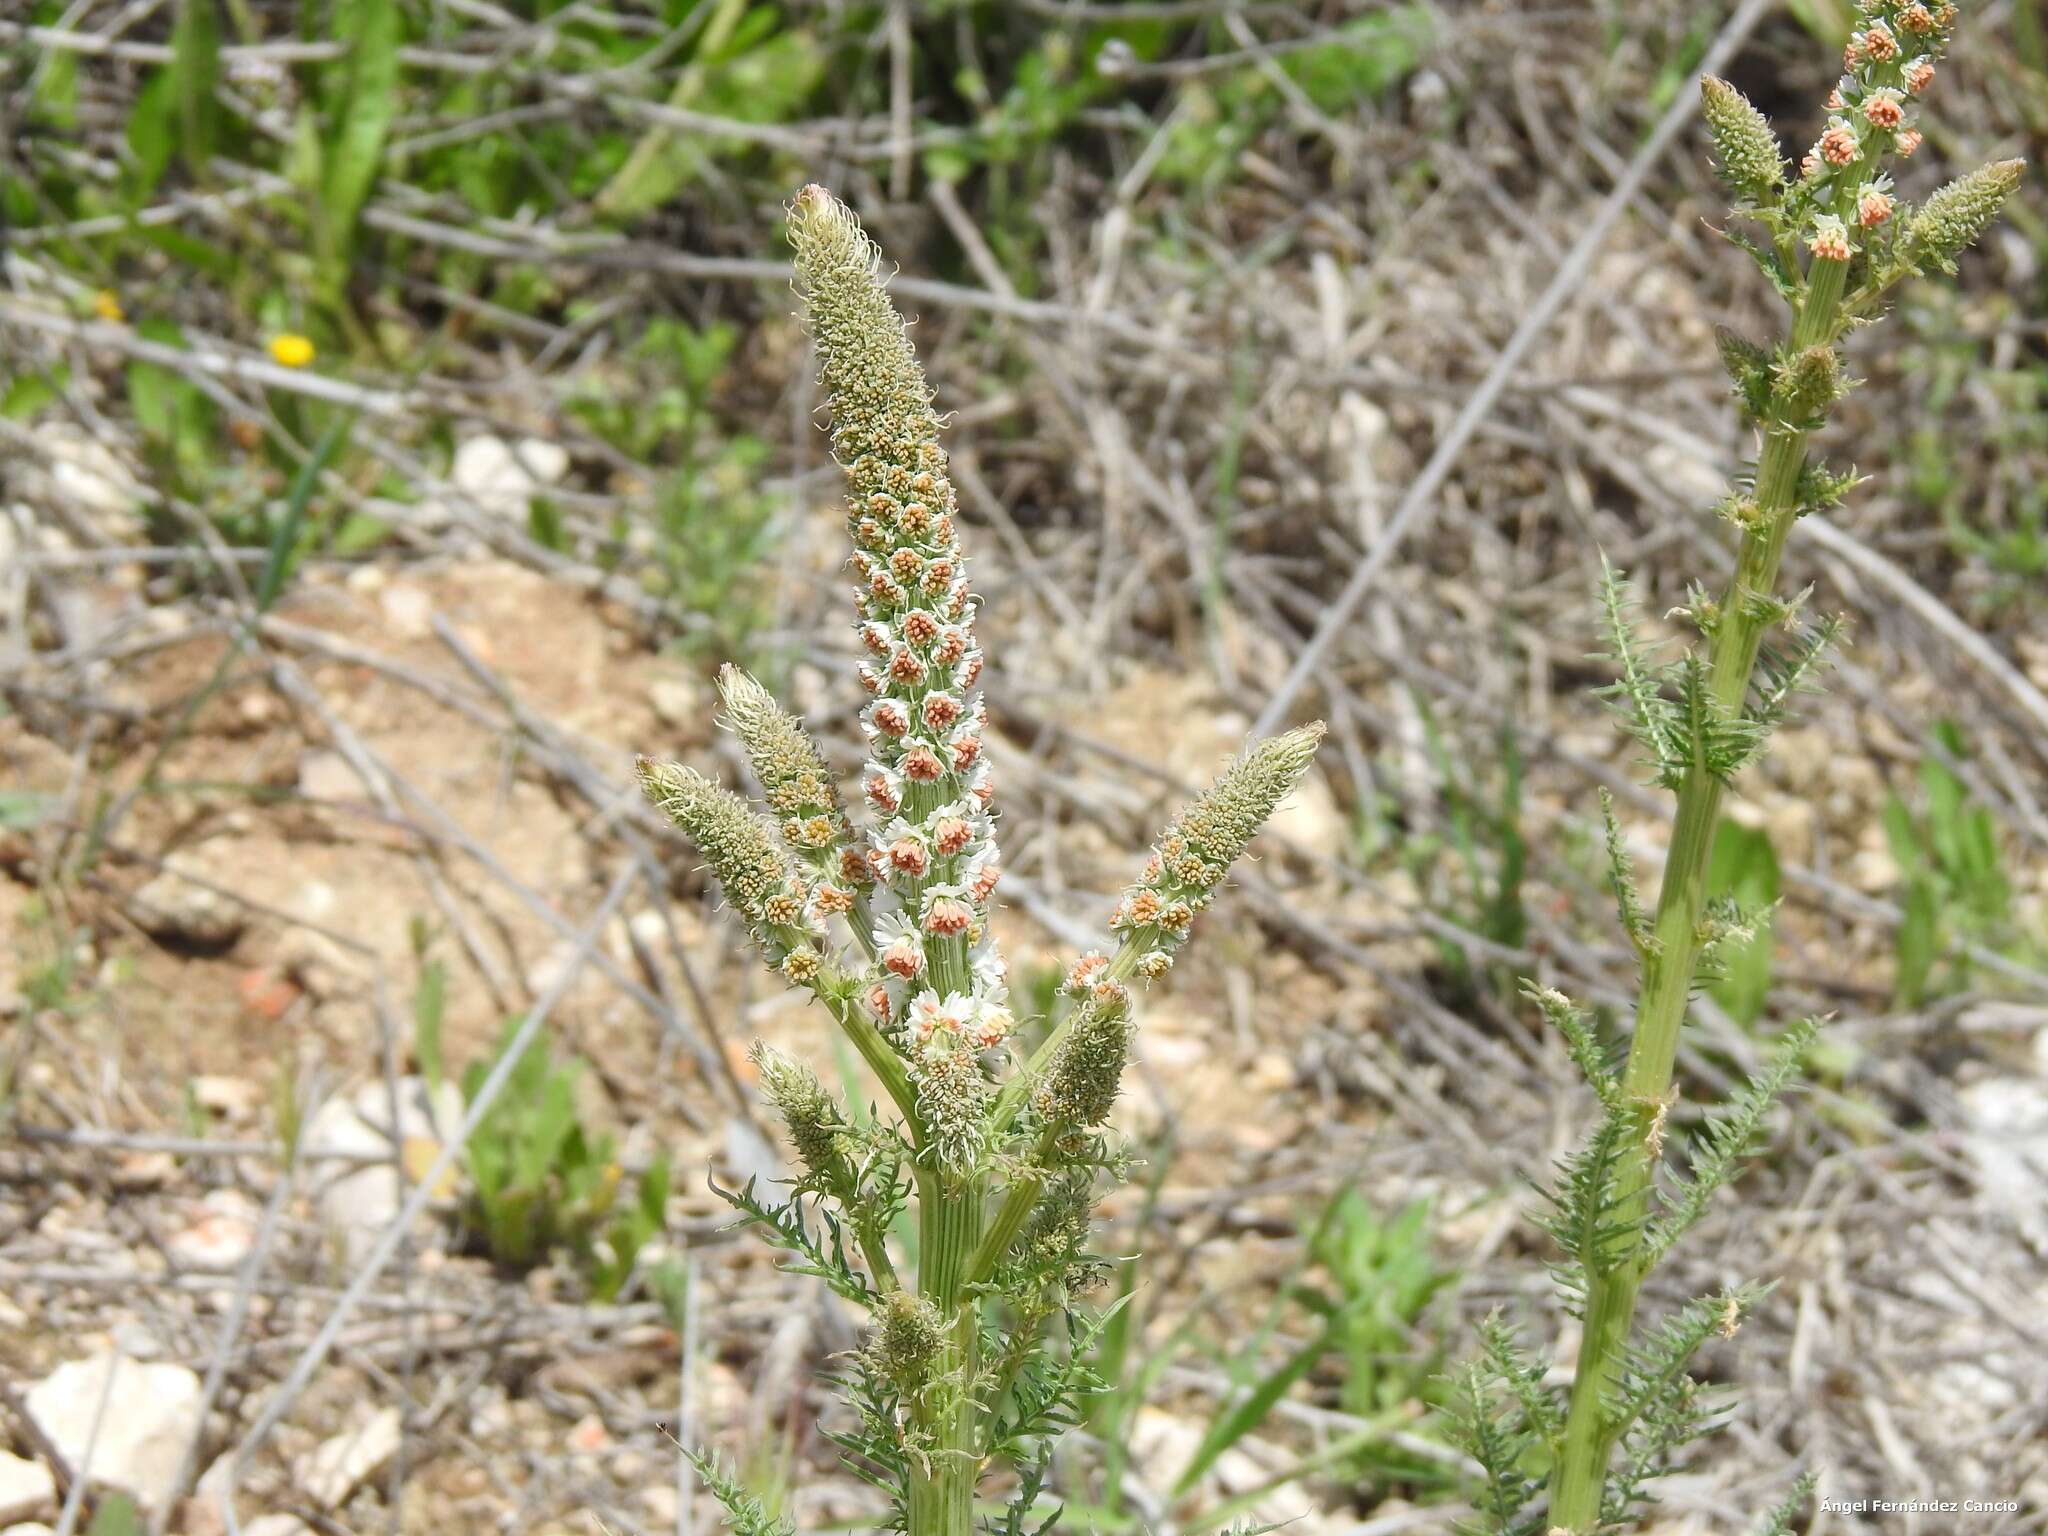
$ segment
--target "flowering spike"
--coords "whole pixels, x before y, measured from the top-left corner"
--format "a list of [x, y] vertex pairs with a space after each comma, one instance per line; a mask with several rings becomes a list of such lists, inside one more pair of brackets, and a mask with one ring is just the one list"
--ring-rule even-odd
[[780, 708], [768, 690], [743, 670], [729, 664], [719, 672], [718, 687], [724, 710], [722, 722], [740, 740], [762, 789], [765, 804], [776, 817], [783, 841], [820, 883], [818, 894], [827, 911], [849, 909], [854, 887], [866, 885], [870, 879], [865, 862], [843, 860], [842, 853], [853, 837], [829, 767], [796, 718]]
[[1137, 967], [1149, 980], [1164, 970], [1188, 935], [1194, 915], [1206, 907], [1231, 866], [1310, 765], [1326, 728], [1316, 722], [1248, 746], [1209, 788], [1188, 804], [1163, 835], [1138, 881], [1127, 888], [1110, 922], [1128, 946], [1137, 945], [1145, 951]]
[[812, 1071], [768, 1044], [756, 1041], [750, 1052], [764, 1094], [783, 1116], [794, 1149], [807, 1174], [807, 1182], [816, 1187], [845, 1187], [847, 1168], [840, 1141], [850, 1129], [842, 1112]]
[[1764, 117], [1735, 87], [1717, 77], [1703, 76], [1701, 82], [1703, 109], [1723, 178], [1740, 197], [1759, 205], [1769, 203], [1784, 186], [1783, 159], [1777, 137]]
[[[696, 844], [731, 904], [776, 965], [784, 966], [796, 956], [817, 956], [810, 946], [816, 934], [808, 913], [809, 895], [797, 870], [776, 845], [774, 834], [739, 796], [686, 767], [641, 758], [636, 769], [645, 794]], [[807, 975], [791, 974], [793, 980], [810, 981], [819, 975], [814, 965]], [[796, 972], [808, 969], [797, 959]]]
[[1075, 1129], [1092, 1127], [1105, 1122], [1118, 1094], [1129, 1051], [1132, 1023], [1127, 994], [1122, 987], [1110, 982], [1102, 986], [1077, 1008], [1064, 1032], [1064, 1038], [1033, 1091], [1033, 1106], [1048, 1125]]
[[2026, 168], [2020, 159], [1993, 162], [1938, 189], [1907, 223], [1903, 237], [1906, 257], [1916, 271], [1930, 264], [1948, 273], [1955, 272], [1954, 258], [1976, 240], [2018, 185]]
[[958, 509], [923, 372], [879, 277], [879, 256], [851, 212], [820, 187], [801, 191], [788, 219], [798, 285], [831, 408], [834, 450], [847, 475], [863, 662], [860, 681], [871, 698], [860, 718], [870, 749], [861, 784], [878, 822], [861, 855], [880, 889], [870, 942], [875, 964], [864, 981], [873, 1013], [904, 1058], [916, 1096], [924, 1161], [960, 1179], [977, 1167], [986, 1143], [985, 1115], [993, 1090], [984, 1053], [997, 1049], [1010, 1030], [1003, 967], [990, 939], [989, 908], [1001, 871], [992, 836], [992, 783], [984, 745], [986, 713], [977, 690], [984, 660], [972, 634], [976, 610], [956, 534]]

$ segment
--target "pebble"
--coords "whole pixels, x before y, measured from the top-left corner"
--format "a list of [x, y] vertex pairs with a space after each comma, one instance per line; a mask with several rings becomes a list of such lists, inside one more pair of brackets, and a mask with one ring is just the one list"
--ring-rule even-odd
[[87, 1446], [91, 1444], [90, 1474], [93, 1485], [123, 1491], [152, 1513], [169, 1497], [187, 1441], [192, 1433], [202, 1396], [201, 1379], [187, 1367], [169, 1363], [143, 1363], [107, 1352], [64, 1363], [26, 1392], [25, 1405], [30, 1419], [70, 1465], [85, 1465]]
[[525, 519], [533, 495], [565, 477], [570, 457], [561, 445], [537, 438], [524, 438], [514, 444], [488, 434], [467, 439], [458, 446], [449, 475], [450, 484], [484, 514], [509, 519]]
[[205, 872], [188, 856], [174, 855], [165, 860], [165, 869], [139, 889], [130, 903], [130, 911], [140, 926], [153, 937], [210, 951], [226, 950], [239, 938], [247, 923], [246, 909], [226, 896], [184, 876], [205, 877]]
[[16, 1522], [48, 1511], [55, 1502], [56, 1491], [54, 1477], [44, 1464], [0, 1451], [0, 1522]]
[[259, 1206], [240, 1191], [225, 1189], [211, 1192], [197, 1204], [192, 1222], [166, 1239], [164, 1247], [174, 1262], [185, 1269], [213, 1273], [228, 1273], [239, 1269], [253, 1248], [261, 1218]]
[[328, 1439], [301, 1458], [295, 1467], [296, 1481], [307, 1497], [323, 1507], [332, 1508], [342, 1505], [358, 1486], [381, 1470], [398, 1451], [402, 1437], [400, 1412], [395, 1406], [381, 1409], [357, 1428]]
[[[398, 1079], [399, 1118], [394, 1133], [386, 1085], [381, 1079], [367, 1082], [350, 1095], [328, 1099], [308, 1118], [303, 1143], [308, 1151], [353, 1152], [388, 1158], [395, 1142], [403, 1149], [408, 1167], [418, 1175], [444, 1139], [459, 1126], [465, 1106], [458, 1086], [445, 1080], [435, 1090], [417, 1076]], [[349, 1262], [360, 1262], [400, 1208], [404, 1194], [387, 1161], [368, 1166], [334, 1163], [321, 1164], [323, 1179], [315, 1188], [316, 1207], [324, 1226], [336, 1238]]]

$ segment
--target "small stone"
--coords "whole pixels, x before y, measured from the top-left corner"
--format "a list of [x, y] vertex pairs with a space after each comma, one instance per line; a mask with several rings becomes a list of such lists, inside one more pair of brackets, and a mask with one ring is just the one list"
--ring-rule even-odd
[[311, 1527], [297, 1517], [286, 1514], [268, 1514], [242, 1524], [240, 1528], [244, 1536], [312, 1536]]
[[676, 1525], [679, 1503], [677, 1490], [672, 1484], [656, 1483], [643, 1487], [639, 1496], [642, 1506], [647, 1512], [649, 1525], [654, 1529], [661, 1530], [673, 1529]]
[[166, 1239], [164, 1247], [174, 1262], [185, 1269], [213, 1273], [238, 1271], [254, 1246], [261, 1218], [257, 1203], [237, 1190], [215, 1190], [198, 1202], [192, 1222]]
[[53, 1475], [41, 1462], [28, 1460], [0, 1450], [0, 1522], [16, 1522], [48, 1511], [55, 1504], [56, 1489]]
[[113, 1165], [113, 1182], [117, 1188], [130, 1191], [158, 1188], [169, 1182], [177, 1172], [176, 1160], [168, 1152], [154, 1151], [125, 1152], [117, 1156]]
[[267, 969], [257, 968], [243, 973], [237, 983], [238, 998], [245, 1012], [258, 1020], [275, 1023], [282, 1019], [301, 995], [301, 989], [289, 979]]
[[199, 1377], [186, 1367], [169, 1363], [143, 1363], [106, 1353], [62, 1364], [26, 1393], [26, 1410], [41, 1432], [71, 1466], [84, 1466], [88, 1443], [92, 1446], [90, 1473], [92, 1484], [128, 1493], [148, 1513], [156, 1512], [170, 1495], [203, 1397]]
[[533, 495], [564, 478], [569, 464], [569, 454], [560, 445], [536, 438], [524, 438], [515, 445], [487, 434], [465, 440], [457, 449], [449, 478], [454, 488], [486, 515], [509, 519], [525, 519]]
[[398, 1408], [390, 1407], [378, 1411], [358, 1428], [326, 1440], [301, 1459], [294, 1468], [298, 1485], [310, 1499], [323, 1507], [334, 1508], [344, 1503], [357, 1487], [381, 1469], [395, 1455], [401, 1443], [401, 1417]]
[[381, 1080], [366, 1083], [351, 1096], [327, 1099], [308, 1119], [303, 1138], [305, 1152], [356, 1153], [381, 1160], [369, 1165], [333, 1160], [318, 1163], [314, 1196], [320, 1217], [351, 1263], [360, 1261], [400, 1209], [405, 1195], [387, 1159], [398, 1151], [416, 1177], [437, 1149], [460, 1125], [464, 1108], [459, 1088], [445, 1080], [434, 1090], [420, 1077], [404, 1077], [397, 1081], [398, 1125], [393, 1128], [387, 1087]]
[[224, 1075], [202, 1074], [191, 1079], [190, 1086], [194, 1104], [227, 1120], [238, 1120], [250, 1116], [266, 1103], [266, 1089], [251, 1079]]
[[300, 760], [297, 784], [299, 794], [305, 799], [327, 803], [362, 801], [367, 793], [361, 779], [339, 752], [324, 749], [307, 752]]
[[611, 1437], [601, 1417], [592, 1412], [579, 1420], [568, 1432], [567, 1441], [570, 1448], [575, 1451], [591, 1454], [603, 1451], [611, 1442]]
[[535, 995], [548, 994], [561, 982], [568, 971], [577, 963], [582, 951], [582, 945], [576, 940], [564, 940], [554, 946], [529, 967], [525, 978], [528, 989]]
[[210, 952], [222, 951], [232, 946], [246, 927], [246, 912], [242, 905], [207, 885], [200, 885], [187, 875], [207, 879], [195, 862], [182, 854], [166, 858], [163, 871], [146, 883], [133, 897], [129, 909], [140, 926], [153, 937]]
[[431, 635], [434, 606], [431, 596], [417, 585], [399, 584], [387, 588], [381, 595], [379, 604], [390, 638], [401, 640], [422, 640]]
[[706, 717], [706, 704], [699, 690], [683, 679], [675, 677], [661, 677], [654, 680], [648, 687], [649, 701], [658, 719], [665, 724], [680, 728], [700, 726]]

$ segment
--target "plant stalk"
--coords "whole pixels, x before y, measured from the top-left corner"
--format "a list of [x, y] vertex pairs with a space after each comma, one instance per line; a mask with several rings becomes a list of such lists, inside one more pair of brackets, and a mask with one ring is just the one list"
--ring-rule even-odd
[[[1550, 1528], [1582, 1536], [1599, 1528], [1605, 1473], [1620, 1426], [1610, 1422], [1606, 1403], [1626, 1353], [1644, 1272], [1639, 1244], [1655, 1169], [1648, 1128], [1660, 1118], [1671, 1090], [1678, 1040], [1700, 955], [1707, 871], [1725, 785], [1696, 756], [1679, 789], [1673, 835], [1663, 875], [1622, 1089], [1643, 1116], [1645, 1132], [1623, 1152], [1616, 1177], [1617, 1219], [1633, 1233], [1630, 1251], [1606, 1271], [1588, 1274], [1583, 1339], [1569, 1403], [1564, 1440], [1551, 1483]], [[1789, 528], [1798, 515], [1798, 487], [1806, 462], [1807, 432], [1776, 423], [1767, 429], [1754, 488], [1759, 513], [1740, 541], [1737, 568], [1724, 598], [1711, 661], [1710, 685], [1716, 703], [1730, 714], [1743, 706], [1768, 623], [1751, 600], [1773, 596]], [[1848, 263], [1815, 259], [1790, 341], [1792, 355], [1833, 340]]]
[[931, 1449], [911, 1462], [907, 1503], [908, 1536], [972, 1536], [973, 1499], [980, 1458], [975, 1443], [974, 1402], [967, 1388], [978, 1368], [979, 1329], [976, 1302], [965, 1290], [969, 1265], [979, 1241], [984, 1217], [985, 1190], [980, 1176], [956, 1184], [937, 1172], [919, 1174], [919, 1281], [921, 1293], [951, 1322], [947, 1344], [935, 1371], [935, 1384], [912, 1405], [912, 1422]]

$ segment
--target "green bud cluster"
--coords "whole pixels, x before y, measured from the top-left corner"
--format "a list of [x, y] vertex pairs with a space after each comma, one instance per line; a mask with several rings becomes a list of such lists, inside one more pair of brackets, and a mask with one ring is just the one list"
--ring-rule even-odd
[[908, 1057], [908, 1070], [925, 1127], [927, 1149], [939, 1167], [958, 1174], [974, 1168], [986, 1144], [986, 1117], [995, 1090], [970, 1043], [960, 1039], [942, 1043], [935, 1040]]
[[749, 1053], [758, 1073], [763, 1094], [782, 1115], [793, 1147], [811, 1182], [825, 1188], [843, 1185], [848, 1171], [842, 1140], [851, 1130], [842, 1111], [811, 1070], [768, 1044], [756, 1041]]
[[1053, 1270], [1071, 1259], [1085, 1243], [1092, 1215], [1094, 1169], [1070, 1169], [1043, 1187], [1037, 1204], [1018, 1239], [1016, 1250], [1021, 1260], [1040, 1270]]
[[1917, 271], [1930, 264], [1951, 275], [1955, 272], [1954, 258], [1976, 241], [2023, 178], [2024, 162], [2011, 158], [1985, 166], [1938, 189], [1906, 223], [1902, 255]]
[[939, 424], [921, 366], [878, 277], [881, 256], [850, 210], [818, 185], [804, 187], [792, 206], [789, 222], [797, 279], [820, 359], [821, 381], [834, 403], [832, 434], [837, 457], [849, 468], [870, 457], [875, 461], [876, 484], [855, 486], [862, 493], [887, 489], [878, 476], [884, 465], [915, 473], [935, 470], [944, 457], [938, 446]]
[[1044, 1123], [1064, 1129], [1090, 1128], [1106, 1122], [1117, 1097], [1130, 1050], [1132, 1023], [1127, 994], [1113, 984], [1105, 984], [1080, 1004], [1067, 1026], [1064, 1038], [1033, 1091], [1033, 1106]]
[[781, 709], [767, 689], [740, 668], [729, 664], [719, 672], [718, 687], [724, 710], [722, 723], [738, 738], [762, 787], [764, 803], [778, 819], [783, 843], [818, 876], [861, 887], [872, 880], [865, 859], [847, 856], [853, 835], [829, 767], [794, 716]]
[[798, 874], [776, 842], [775, 833], [737, 795], [688, 768], [642, 758], [636, 768], [644, 791], [695, 843], [734, 910], [739, 913], [774, 963], [787, 967], [790, 956], [811, 953], [814, 934], [806, 909], [807, 892]]
[[1787, 426], [1806, 428], [1818, 425], [1827, 410], [1847, 390], [1838, 354], [1832, 345], [1817, 345], [1803, 350], [1775, 365], [1773, 399], [1776, 417]]
[[1784, 187], [1784, 162], [1778, 139], [1765, 118], [1738, 90], [1724, 80], [1709, 76], [1701, 80], [1703, 110], [1723, 178], [1739, 197], [1761, 205]]
[[874, 1328], [864, 1352], [868, 1367], [907, 1396], [920, 1392], [932, 1382], [943, 1359], [947, 1341], [946, 1322], [930, 1299], [911, 1291], [897, 1290], [885, 1297], [877, 1311]]

